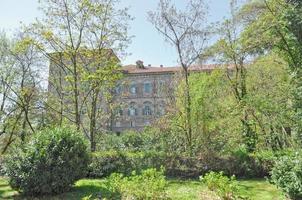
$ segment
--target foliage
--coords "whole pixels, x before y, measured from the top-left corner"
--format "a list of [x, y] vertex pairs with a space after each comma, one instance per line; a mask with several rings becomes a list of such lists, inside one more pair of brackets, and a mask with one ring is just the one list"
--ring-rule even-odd
[[3, 162], [3, 156], [0, 156], [0, 176], [4, 175]]
[[91, 158], [91, 162], [89, 166], [89, 171], [88, 176], [93, 177], [105, 177], [110, 175], [113, 173], [120, 173], [128, 175], [133, 171], [139, 172], [145, 169], [150, 168], [158, 168], [165, 163], [164, 158], [165, 158], [164, 154], [155, 152], [137, 152], [115, 151], [109, 151], [105, 152], [96, 152], [92, 154]]
[[[208, 73], [197, 73], [191, 74], [189, 78], [190, 82], [191, 108], [192, 136], [191, 134], [192, 144], [191, 155], [197, 155], [201, 153], [210, 154], [212, 153], [219, 154], [224, 151], [227, 151], [239, 142], [241, 138], [237, 134], [240, 124], [237, 111], [235, 108], [236, 102], [232, 95], [229, 84], [226, 84], [226, 78], [224, 69], [218, 69]], [[185, 91], [184, 84], [180, 84], [176, 91], [176, 105], [173, 111], [160, 120], [157, 125], [160, 129], [157, 134], [162, 137], [165, 151], [182, 153], [183, 152], [187, 152], [184, 145], [182, 145], [184, 139], [186, 118], [185, 113], [185, 103], [182, 97]], [[226, 136], [230, 138], [226, 143], [224, 139]], [[152, 131], [156, 132], [155, 127]]]
[[150, 151], [138, 152], [116, 151], [110, 151], [96, 152], [92, 154], [91, 162], [89, 166], [89, 170], [88, 177], [106, 177], [115, 172], [128, 175], [134, 170], [138, 172], [148, 168], [160, 168], [160, 166], [164, 166], [166, 170], [166, 175], [170, 177], [187, 178], [196, 178], [201, 174], [211, 171], [223, 171], [225, 174], [230, 175], [234, 174], [239, 177], [243, 177], [247, 178], [254, 177], [262, 178], [269, 175], [269, 173], [278, 157], [285, 154], [285, 152], [276, 152], [268, 151], [256, 152], [252, 154], [245, 151], [240, 149], [228, 155], [204, 154], [206, 153], [191, 157], [186, 154], [170, 154], [162, 152]]
[[262, 56], [255, 60], [253, 64], [248, 68], [247, 87], [248, 94], [245, 100], [247, 107], [251, 117], [251, 120], [258, 138], [257, 149], [269, 149], [278, 150], [291, 147], [295, 144], [291, 135], [291, 127], [293, 127], [293, 118], [292, 101], [290, 77], [288, 74], [288, 65], [277, 55], [272, 53], [271, 55]]
[[[184, 141], [185, 151], [190, 154], [192, 154], [194, 140], [192, 130], [191, 96], [190, 91], [189, 68], [200, 58], [209, 39], [209, 27], [205, 27], [205, 19], [207, 14], [206, 10], [207, 8], [204, 0], [188, 0], [184, 9], [179, 8], [170, 0], [160, 0], [158, 4], [158, 10], [149, 12], [149, 20], [155, 28], [176, 51], [178, 59], [178, 63], [182, 69], [181, 72], [183, 83], [183, 94], [177, 98], [183, 98], [183, 111], [182, 116], [183, 120], [182, 127], [182, 131], [178, 134], [182, 134]], [[182, 82], [176, 82], [177, 85]]]
[[50, 61], [49, 80], [49, 95], [45, 103], [49, 120], [58, 125], [62, 126], [63, 121], [67, 121], [77, 126], [77, 130], [81, 130], [86, 133], [91, 145], [91, 151], [95, 151], [96, 146], [95, 137], [96, 133], [109, 127], [112, 116], [112, 92], [117, 82], [121, 77], [121, 69], [117, 55], [125, 55], [125, 49], [128, 45], [131, 39], [128, 35], [128, 23], [131, 19], [127, 8], [121, 8], [119, 0], [110, 1], [104, 0], [71, 0], [67, 1], [63, 0], [54, 1], [50, 0], [39, 0], [41, 10], [43, 15], [27, 28], [34, 43], [41, 53]]
[[164, 170], [157, 171], [156, 169], [148, 169], [141, 172], [141, 174], [136, 174], [136, 171], [132, 172], [131, 176], [125, 177], [121, 174], [113, 174], [108, 178], [107, 182], [107, 186], [113, 193], [113, 194], [121, 196], [121, 199], [125, 199], [125, 200], [129, 199], [146, 200], [156, 199], [157, 200], [164, 199], [168, 199], [166, 192], [167, 184], [164, 174]]
[[132, 131], [125, 131], [119, 136], [113, 133], [108, 133], [98, 134], [99, 137], [96, 138], [97, 144], [97, 151], [130, 151], [134, 152], [141, 151], [146, 151], [155, 150], [154, 146], [156, 143], [156, 139], [151, 132], [140, 132], [140, 133]]
[[43, 109], [41, 109], [41, 101], [43, 100], [42, 77], [41, 77], [45, 66], [42, 62], [41, 56], [38, 54], [37, 50], [28, 40], [27, 35], [23, 32], [17, 32], [15, 37], [9, 39], [4, 33], [0, 33], [0, 97], [0, 142], [1, 154], [5, 153], [11, 144], [19, 140], [25, 141], [29, 135], [35, 132], [35, 130], [40, 128], [41, 124], [43, 124]]
[[215, 192], [218, 196], [225, 200], [229, 200], [236, 199], [236, 198], [238, 194], [238, 183], [235, 178], [235, 176], [233, 176], [230, 178], [226, 176], [223, 175], [223, 172], [218, 172], [220, 173], [214, 172], [210, 172], [205, 175], [200, 177], [200, 180], [205, 183], [210, 190]]
[[[302, 124], [301, 123], [301, 101], [302, 97], [301, 88], [302, 83], [301, 78], [301, 65], [302, 67], [301, 58], [302, 54], [301, 43], [302, 39], [301, 34], [301, 28], [300, 24], [302, 20], [301, 9], [301, 3], [297, 1], [281, 0], [269, 0], [265, 1], [258, 1], [259, 7], [255, 7], [255, 1], [249, 1], [243, 8], [250, 8], [252, 7], [256, 8], [253, 13], [257, 13], [256, 17], [248, 25], [244, 30], [242, 34], [243, 40], [250, 44], [254, 44], [258, 49], [262, 49], [264, 54], [271, 52], [277, 53], [277, 55], [285, 61], [289, 68], [288, 73], [290, 76], [290, 88], [289, 92], [291, 92], [291, 110], [294, 114], [293, 117], [293, 126], [291, 126], [292, 134], [298, 138], [301, 131]], [[300, 142], [299, 138], [296, 142]]]
[[290, 155], [282, 157], [277, 161], [275, 166], [274, 167], [271, 172], [271, 182], [275, 184], [277, 187], [281, 188], [283, 192], [284, 192], [292, 199], [301, 199], [302, 197], [302, 166], [301, 161], [302, 163], [302, 157], [301, 152], [294, 152]]
[[85, 176], [89, 160], [89, 156], [86, 143], [81, 135], [75, 131], [65, 128], [55, 128], [51, 129], [47, 129], [37, 133], [30, 143], [26, 144], [21, 148], [17, 146], [5, 160], [5, 173], [10, 179], [10, 184], [13, 188], [18, 190], [27, 195], [39, 195], [61, 193], [69, 189], [75, 181]]
[[[100, 198], [109, 200], [113, 196], [107, 188], [106, 179], [81, 179], [75, 183], [72, 190], [63, 194], [48, 196], [39, 197], [35, 197], [35, 200], [71, 199], [81, 199], [85, 197], [91, 197], [91, 199], [100, 199]], [[188, 200], [213, 199], [209, 195], [208, 191], [205, 185], [196, 180], [168, 179], [167, 182], [168, 183], [166, 192], [169, 197], [174, 200]], [[250, 199], [272, 200], [285, 200], [281, 192], [273, 185], [269, 184], [266, 180], [262, 179], [247, 179], [245, 180], [238, 180], [240, 188], [240, 194], [252, 198]], [[8, 180], [4, 177], [0, 177], [0, 199], [6, 199], [10, 200], [17, 199], [23, 199], [28, 198], [21, 195], [12, 189], [8, 184]], [[201, 193], [206, 194], [206, 198], [202, 198]]]

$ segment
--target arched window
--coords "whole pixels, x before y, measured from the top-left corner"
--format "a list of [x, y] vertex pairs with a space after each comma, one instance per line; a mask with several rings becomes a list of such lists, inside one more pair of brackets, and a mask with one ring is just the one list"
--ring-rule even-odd
[[165, 108], [164, 103], [160, 103], [158, 106], [158, 110], [157, 114], [160, 116], [165, 115]]
[[158, 90], [157, 88], [158, 93], [163, 93], [164, 91], [165, 86], [165, 82], [162, 80], [161, 79], [158, 83]]
[[130, 93], [132, 94], [136, 94], [137, 92], [137, 87], [135, 83], [132, 83], [130, 86]]
[[144, 85], [144, 93], [151, 93], [152, 91], [152, 84], [149, 82], [145, 82]]
[[137, 107], [136, 109], [136, 104], [132, 102], [129, 106], [128, 111], [128, 115], [131, 116], [137, 116], [138, 114]]
[[118, 116], [123, 116], [124, 114], [123, 106], [121, 105], [117, 106], [114, 110], [114, 112], [115, 116], [120, 117]]
[[115, 93], [117, 94], [121, 94], [123, 89], [122, 85], [117, 85], [115, 89]]
[[152, 115], [152, 103], [150, 102], [145, 102], [144, 104], [143, 111], [143, 115], [148, 116]]
[[123, 116], [123, 109], [121, 108], [118, 109], [118, 114], [119, 116]]

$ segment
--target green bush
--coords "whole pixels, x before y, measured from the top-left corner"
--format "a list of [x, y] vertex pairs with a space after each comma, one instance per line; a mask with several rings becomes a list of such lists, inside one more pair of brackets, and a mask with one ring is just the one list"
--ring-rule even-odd
[[255, 159], [249, 155], [242, 157], [228, 156], [224, 157], [212, 155], [206, 156], [205, 155], [199, 156], [176, 155], [172, 154], [167, 154], [160, 152], [151, 151], [139, 152], [115, 151], [105, 151], [101, 152], [97, 152], [92, 154], [91, 162], [89, 166], [89, 171], [88, 176], [98, 178], [106, 177], [115, 172], [128, 175], [133, 171], [140, 171], [149, 168], [160, 168], [160, 166], [164, 166], [166, 170], [166, 175], [170, 177], [185, 178], [198, 178], [199, 174], [204, 174], [210, 171], [217, 171], [215, 172], [223, 171], [226, 175], [230, 175], [234, 174], [239, 177], [262, 177], [266, 176], [268, 172], [262, 169], [261, 163], [256, 163]]
[[220, 169], [229, 175], [234, 174], [238, 177], [253, 178], [261, 178], [269, 176], [271, 171], [274, 166], [277, 159], [285, 155], [287, 155], [292, 151], [289, 149], [281, 150], [277, 151], [267, 150], [258, 151], [253, 153], [249, 153], [244, 150], [239, 149], [239, 150], [233, 152], [230, 156], [226, 156], [225, 160], [226, 159], [228, 164], [224, 165], [226, 169]]
[[10, 184], [13, 188], [18, 190], [27, 195], [44, 195], [60, 193], [69, 189], [75, 181], [85, 176], [89, 159], [89, 155], [87, 151], [87, 145], [82, 135], [70, 129], [64, 128], [55, 128], [42, 131], [35, 135], [30, 143], [24, 145], [23, 148], [19, 147], [15, 147], [13, 151], [9, 154], [5, 160], [5, 173], [10, 179]]
[[113, 195], [113, 199], [118, 197], [122, 199], [151, 200], [161, 200], [168, 199], [166, 192], [167, 182], [164, 175], [164, 170], [157, 171], [156, 169], [148, 169], [142, 171], [141, 174], [136, 174], [136, 171], [132, 172], [132, 175], [128, 177], [124, 177], [122, 174], [118, 174], [114, 173], [108, 178], [106, 183], [107, 187]]
[[[257, 178], [262, 178], [269, 175], [269, 172], [271, 168], [271, 164], [273, 164], [275, 158], [270, 154], [273, 153], [269, 151], [264, 153], [262, 152], [252, 153], [248, 153], [246, 150], [240, 149], [237, 150], [231, 153], [231, 155], [226, 157], [228, 164], [223, 166], [227, 167], [227, 170], [220, 170], [225, 172], [226, 174], [230, 175], [234, 174], [238, 177], [252, 178], [250, 177]], [[270, 155], [267, 157], [265, 156]]]
[[113, 173], [122, 173], [126, 175], [130, 175], [132, 171], [141, 171], [145, 169], [151, 168], [155, 168], [159, 169], [164, 163], [164, 155], [160, 153], [154, 152], [137, 152], [115, 151], [106, 151], [102, 152], [97, 152], [92, 154], [91, 158], [91, 162], [89, 166], [89, 170], [88, 175], [90, 177], [96, 177], [100, 178], [109, 176]]
[[292, 199], [302, 199], [302, 156], [301, 152], [296, 152], [291, 155], [281, 157], [276, 163], [271, 172], [271, 182], [275, 184], [277, 187], [281, 188], [283, 192], [284, 192]]
[[97, 150], [100, 151], [129, 151], [133, 152], [140, 151], [149, 151], [154, 150], [154, 144], [156, 144], [156, 142], [154, 142], [155, 138], [150, 134], [133, 132], [134, 131], [129, 131], [124, 133], [123, 133], [119, 136], [118, 136], [113, 133], [109, 133], [99, 134], [100, 138], [98, 138], [97, 146]]
[[238, 183], [235, 178], [235, 176], [233, 176], [230, 178], [226, 176], [223, 175], [223, 172], [218, 173], [216, 172], [208, 172], [204, 177], [202, 176], [201, 175], [200, 180], [206, 184], [209, 190], [213, 191], [221, 198], [225, 200], [230, 200], [237, 199], [238, 197]]

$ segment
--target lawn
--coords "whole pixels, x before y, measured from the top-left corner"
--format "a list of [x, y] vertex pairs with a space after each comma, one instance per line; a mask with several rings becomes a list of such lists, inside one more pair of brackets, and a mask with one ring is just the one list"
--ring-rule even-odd
[[[81, 199], [87, 196], [91, 195], [94, 197], [101, 195], [105, 197], [109, 194], [104, 183], [104, 179], [83, 179], [77, 182], [71, 191], [54, 197], [29, 198], [25, 198], [21, 196], [16, 192], [11, 189], [8, 185], [7, 179], [0, 177], [0, 199], [4, 199], [29, 200], [33, 199], [34, 200], [74, 200]], [[256, 179], [254, 180], [240, 180], [240, 191], [242, 196], [250, 197], [250, 199], [255, 200], [281, 200], [285, 199], [281, 193], [275, 186], [271, 185], [262, 179]], [[174, 200], [201, 200], [201, 192], [207, 192], [206, 187], [198, 181], [187, 180], [189, 181], [179, 180], [169, 180], [168, 189], [168, 195]]]

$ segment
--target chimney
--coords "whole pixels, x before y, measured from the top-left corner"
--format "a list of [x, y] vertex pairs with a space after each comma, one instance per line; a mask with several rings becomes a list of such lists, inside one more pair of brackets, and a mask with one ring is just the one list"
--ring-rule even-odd
[[139, 60], [137, 61], [136, 62], [136, 67], [140, 69], [144, 69], [144, 66], [143, 61]]
[[160, 65], [161, 68], [163, 68], [163, 65]]

